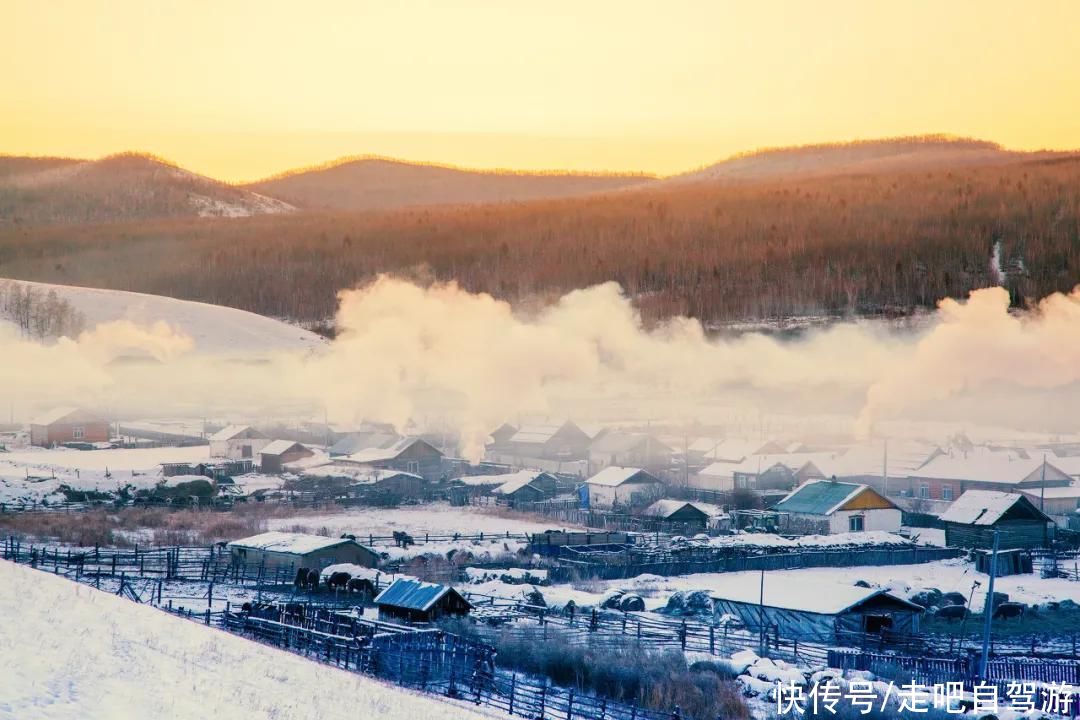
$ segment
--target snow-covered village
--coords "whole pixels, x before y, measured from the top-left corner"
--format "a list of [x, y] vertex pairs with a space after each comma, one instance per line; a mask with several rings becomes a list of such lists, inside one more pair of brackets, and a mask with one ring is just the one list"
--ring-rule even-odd
[[1080, 3], [650, 0], [528, 3], [490, 1], [0, 1], [0, 720], [905, 720], [1074, 720], [1080, 716], [1080, 77]]

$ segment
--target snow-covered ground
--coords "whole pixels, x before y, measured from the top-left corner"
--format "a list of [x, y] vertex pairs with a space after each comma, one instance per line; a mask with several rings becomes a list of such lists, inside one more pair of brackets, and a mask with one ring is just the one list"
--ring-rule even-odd
[[86, 331], [106, 322], [128, 320], [142, 327], [165, 321], [173, 330], [190, 337], [194, 343], [194, 351], [199, 353], [241, 356], [249, 360], [279, 352], [306, 351], [325, 345], [324, 339], [309, 331], [274, 319], [233, 308], [140, 293], [30, 282], [2, 280], [31, 286], [43, 294], [54, 290], [59, 298], [68, 302], [84, 316]]
[[9, 453], [0, 453], [0, 502], [31, 502], [53, 497], [61, 484], [80, 490], [114, 491], [128, 485], [138, 489], [152, 488], [162, 479], [160, 464], [167, 462], [202, 462], [209, 458], [208, 446], [179, 447], [121, 450], [105, 450], [35, 449]]
[[149, 718], [274, 720], [380, 718], [388, 720], [423, 717], [469, 720], [493, 715], [404, 690], [221, 632], [48, 574], [0, 561], [0, 614], [7, 620], [0, 624], [0, 654], [5, 660], [0, 679], [0, 717], [15, 720], [116, 720]]
[[[839, 586], [850, 586], [860, 579], [874, 586], [888, 589], [908, 599], [923, 590], [932, 588], [945, 592], [960, 592], [967, 597], [976, 579], [982, 584], [974, 594], [973, 607], [982, 607], [988, 582], [987, 574], [976, 572], [972, 563], [959, 559], [912, 565], [843, 567], [769, 571], [766, 575], [765, 583], [806, 588], [808, 592], [823, 593]], [[595, 605], [608, 590], [623, 589], [642, 596], [647, 609], [654, 610], [665, 606], [669, 597], [677, 591], [713, 591], [738, 587], [758, 588], [761, 580], [760, 571], [708, 573], [671, 577], [643, 575], [631, 579], [589, 582], [586, 587], [565, 585], [539, 588], [550, 605], [561, 605], [572, 599], [579, 606]], [[1000, 577], [995, 580], [995, 591], [1008, 594], [1010, 600], [1030, 605], [1052, 601], [1071, 600], [1080, 604], [1080, 583], [1060, 578], [1043, 578], [1036, 574]], [[493, 582], [468, 586], [469, 591], [504, 597], [517, 596], [522, 586]]]
[[324, 529], [333, 535], [344, 533], [387, 536], [396, 531], [403, 531], [419, 539], [426, 534], [439, 535], [490, 533], [504, 534], [508, 531], [512, 534], [543, 532], [550, 529], [579, 528], [556, 521], [549, 522], [496, 515], [476, 507], [452, 507], [444, 502], [419, 506], [407, 506], [396, 508], [365, 508], [321, 515], [302, 515], [292, 518], [276, 518], [269, 521], [268, 530], [293, 530], [301, 527], [316, 533]]

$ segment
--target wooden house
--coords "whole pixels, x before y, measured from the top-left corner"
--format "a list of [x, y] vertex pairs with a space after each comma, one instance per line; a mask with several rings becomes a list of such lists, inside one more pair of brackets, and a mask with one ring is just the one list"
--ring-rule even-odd
[[908, 635], [918, 633], [922, 607], [882, 590], [827, 583], [815, 583], [812, 587], [765, 575], [763, 588], [756, 580], [734, 584], [711, 593], [717, 618], [729, 615], [737, 618], [748, 628], [757, 632], [762, 626], [785, 639], [826, 643], [845, 644], [845, 635], [888, 632], [893, 634]]
[[589, 508], [608, 509], [618, 506], [622, 507], [647, 506], [664, 494], [665, 487], [661, 480], [644, 469], [609, 466], [587, 479], [584, 486], [587, 491], [586, 497]]
[[429, 482], [443, 480], [443, 471], [442, 467], [443, 453], [425, 440], [417, 438], [401, 438], [385, 446], [366, 448], [348, 456], [336, 459], [338, 463], [381, 469], [401, 471], [421, 476]]
[[335, 564], [347, 563], [364, 567], [376, 567], [380, 556], [373, 550], [349, 538], [331, 538], [322, 536], [281, 532], [268, 532], [234, 541], [227, 544], [234, 563], [261, 566], [270, 569], [287, 568], [298, 569], [304, 567], [315, 570]]
[[611, 431], [601, 435], [588, 446], [589, 471], [596, 472], [611, 465], [640, 467], [658, 470], [667, 469], [671, 464], [673, 449], [652, 435], [645, 433], [629, 433], [617, 431]]
[[898, 532], [901, 526], [902, 512], [894, 503], [867, 485], [826, 480], [811, 480], [799, 486], [771, 509], [777, 512], [787, 513], [792, 519], [799, 519], [819, 525], [819, 529], [831, 534], [867, 531]]
[[490, 441], [487, 445], [488, 449], [500, 452], [506, 450], [509, 446], [512, 437], [518, 432], [519, 428], [514, 425], [505, 422], [490, 434]]
[[286, 440], [275, 440], [264, 446], [259, 452], [259, 464], [261, 472], [269, 474], [279, 474], [285, 471], [285, 465], [305, 458], [314, 457], [314, 451], [300, 443]]
[[1053, 521], [1042, 512], [1024, 494], [981, 490], [968, 490], [955, 501], [939, 518], [945, 526], [945, 538], [947, 546], [988, 549], [992, 548], [994, 531], [999, 530], [999, 549], [1029, 548], [1047, 545], [1053, 539]]
[[719, 508], [701, 503], [670, 499], [662, 499], [656, 501], [644, 509], [641, 514], [643, 518], [654, 521], [662, 525], [679, 527], [684, 535], [689, 532], [700, 532], [707, 529], [710, 519], [721, 512]]
[[529, 425], [521, 427], [508, 441], [509, 454], [522, 458], [533, 458], [562, 461], [587, 460], [589, 446], [592, 441], [590, 435], [574, 423], [569, 421], [559, 425]]
[[30, 424], [31, 445], [42, 447], [49, 447], [73, 442], [92, 443], [109, 441], [109, 423], [102, 418], [82, 409], [71, 407], [58, 408], [33, 419]]
[[526, 470], [507, 476], [502, 476], [506, 480], [490, 489], [491, 494], [508, 502], [513, 505], [519, 502], [536, 502], [554, 497], [557, 491], [557, 481], [555, 477], [543, 471]]
[[1016, 452], [978, 450], [958, 455], [939, 455], [911, 473], [904, 485], [900, 480], [890, 480], [890, 487], [901, 486], [905, 495], [926, 500], [952, 501], [971, 490], [981, 490], [1001, 492], [1019, 492], [1023, 490], [1042, 487], [1069, 487], [1073, 479], [1065, 472], [1055, 466], [1053, 457], [1045, 461], [1042, 457], [1020, 457]]
[[450, 586], [424, 582], [410, 578], [399, 578], [376, 597], [373, 603], [378, 607], [380, 616], [387, 619], [426, 623], [448, 616], [464, 616], [473, 608], [468, 601]]
[[254, 460], [261, 449], [270, 443], [270, 439], [258, 430], [247, 425], [229, 425], [210, 436], [209, 447], [211, 457], [238, 460], [249, 459]]

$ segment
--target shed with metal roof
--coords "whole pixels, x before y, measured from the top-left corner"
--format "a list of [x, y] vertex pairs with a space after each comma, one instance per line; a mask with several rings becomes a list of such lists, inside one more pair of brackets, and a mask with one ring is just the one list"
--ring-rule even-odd
[[431, 622], [444, 616], [461, 616], [467, 614], [472, 608], [471, 604], [453, 588], [447, 585], [425, 582], [411, 578], [399, 578], [374, 599], [374, 604], [378, 607], [380, 616], [412, 622]]

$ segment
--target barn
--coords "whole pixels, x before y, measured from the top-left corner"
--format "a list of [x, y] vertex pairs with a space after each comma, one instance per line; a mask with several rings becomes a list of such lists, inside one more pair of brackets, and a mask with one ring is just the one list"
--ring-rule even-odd
[[746, 627], [756, 631], [764, 625], [770, 632], [775, 631], [780, 638], [842, 644], [847, 634], [888, 632], [903, 635], [917, 634], [922, 607], [882, 590], [837, 584], [817, 583], [811, 588], [779, 578], [765, 577], [763, 587], [756, 582], [748, 582], [713, 592], [714, 613], [718, 619], [726, 615], [739, 619]]
[[519, 502], [534, 502], [543, 500], [553, 497], [557, 492], [557, 482], [554, 476], [543, 471], [525, 470], [508, 475], [487, 477], [500, 477], [505, 480], [491, 489], [492, 494], [513, 504]]
[[322, 536], [281, 532], [268, 532], [231, 542], [227, 545], [234, 563], [261, 566], [271, 569], [284, 568], [298, 569], [304, 567], [311, 569], [320, 569], [335, 564], [346, 563], [367, 567], [376, 567], [380, 558], [375, 551], [349, 538], [331, 538]]
[[418, 438], [401, 438], [381, 447], [372, 447], [364, 449], [342, 458], [336, 460], [340, 463], [389, 470], [396, 470], [419, 475], [428, 481], [437, 481], [442, 479], [442, 465], [443, 453], [426, 441]]
[[901, 529], [902, 512], [894, 503], [867, 485], [841, 482], [834, 480], [812, 480], [802, 484], [772, 508], [778, 512], [788, 513], [791, 518], [815, 525], [814, 532], [825, 531], [830, 534], [867, 531], [880, 531], [895, 532]]
[[714, 506], [708, 506], [704, 504], [671, 499], [661, 499], [650, 505], [642, 511], [642, 517], [664, 524], [675, 525], [685, 529], [685, 533], [691, 531], [699, 532], [705, 530], [711, 517], [720, 514], [720, 509]]
[[587, 459], [591, 436], [573, 422], [566, 422], [561, 425], [531, 425], [521, 427], [507, 442], [509, 454], [525, 458], [536, 458], [563, 461]]
[[82, 442], [89, 443], [109, 441], [109, 422], [87, 411], [73, 407], [66, 407], [55, 409], [32, 420], [30, 426], [31, 444], [35, 446], [46, 447], [72, 442]]
[[602, 435], [591, 443], [588, 450], [589, 469], [594, 472], [611, 465], [645, 467], [659, 470], [668, 468], [671, 463], [673, 449], [652, 435], [645, 433], [629, 433], [617, 431], [610, 431]]
[[264, 446], [259, 452], [259, 464], [261, 472], [271, 474], [279, 474], [285, 471], [285, 465], [296, 461], [314, 456], [314, 451], [300, 443], [287, 440], [275, 440]]
[[248, 425], [229, 425], [212, 435], [209, 440], [211, 457], [238, 460], [249, 459], [254, 460], [258, 452], [271, 441], [262, 433]]
[[955, 501], [939, 518], [945, 526], [945, 539], [948, 546], [975, 548], [992, 548], [994, 530], [999, 530], [999, 548], [1006, 549], [1039, 547], [1049, 544], [1053, 537], [1053, 522], [1023, 494], [981, 490], [968, 490]]
[[431, 622], [442, 617], [465, 615], [473, 608], [468, 601], [450, 586], [425, 582], [410, 578], [399, 578], [374, 599], [374, 603], [378, 608], [381, 617], [415, 622]]
[[643, 469], [609, 466], [589, 478], [585, 483], [589, 508], [598, 509], [619, 506], [647, 506], [664, 494], [665, 487], [660, 479]]

